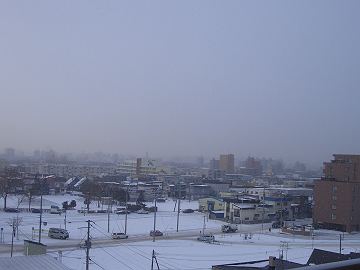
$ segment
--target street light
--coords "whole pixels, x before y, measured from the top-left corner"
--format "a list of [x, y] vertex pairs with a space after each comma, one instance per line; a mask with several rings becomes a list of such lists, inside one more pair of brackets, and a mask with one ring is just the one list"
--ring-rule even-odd
[[42, 225], [42, 220], [43, 204], [43, 186], [45, 179], [43, 176], [39, 181], [40, 181], [40, 212], [39, 229], [39, 238], [38, 242], [41, 243], [41, 239]]

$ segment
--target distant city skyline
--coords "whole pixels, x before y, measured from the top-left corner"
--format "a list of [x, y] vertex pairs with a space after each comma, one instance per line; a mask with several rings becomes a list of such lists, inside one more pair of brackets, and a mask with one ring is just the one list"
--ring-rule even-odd
[[29, 153], [35, 149], [53, 149], [58, 152], [105, 152], [139, 156], [147, 152], [156, 157], [191, 156], [217, 157], [221, 153], [234, 153], [236, 158], [251, 156], [260, 157], [271, 157], [291, 162], [300, 161], [321, 166], [322, 162], [331, 159], [332, 153], [360, 153], [359, 133], [360, 95], [360, 27], [360, 1], [307, 1], [291, 2], [223, 1], [201, 1], [155, 1], [138, 3], [133, 1], [90, 2], [86, 1], [53, 2], [47, 1], [4, 1], [0, 3], [0, 148], [13, 147]]
[[[69, 161], [76, 160], [80, 161], [86, 157], [92, 159], [97, 157], [112, 160], [135, 160], [139, 157], [145, 159], [155, 160], [163, 162], [187, 162], [203, 166], [207, 165], [211, 169], [212, 165], [212, 161], [217, 161], [219, 167], [219, 161], [223, 158], [227, 159], [229, 155], [233, 157], [235, 161], [230, 161], [229, 165], [221, 165], [225, 167], [229, 166], [233, 162], [235, 167], [240, 167], [242, 163], [245, 165], [248, 158], [252, 162], [255, 160], [266, 160], [281, 161], [285, 167], [289, 168], [298, 164], [304, 164], [308, 170], [317, 170], [323, 165], [315, 163], [314, 164], [299, 160], [294, 161], [290, 160], [285, 160], [281, 158], [269, 157], [262, 157], [250, 155], [235, 155], [232, 153], [222, 153], [212, 156], [205, 156], [201, 155], [193, 156], [152, 156], [147, 153], [135, 155], [131, 154], [108, 152], [80, 152], [82, 153], [74, 152], [67, 152], [65, 153], [56, 151], [53, 149], [37, 149], [27, 152], [12, 147], [8, 147], [4, 149], [0, 149], [0, 159], [18, 160], [21, 161], [21, 157], [43, 160], [50, 157], [49, 155], [53, 156], [60, 161], [67, 157]], [[225, 160], [223, 162], [228, 163]]]

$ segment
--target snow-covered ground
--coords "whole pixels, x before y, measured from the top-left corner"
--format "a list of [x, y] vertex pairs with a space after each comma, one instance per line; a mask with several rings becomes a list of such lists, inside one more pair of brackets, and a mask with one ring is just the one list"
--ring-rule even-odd
[[[129, 241], [107, 242], [103, 244], [95, 241], [110, 239], [111, 232], [124, 232], [124, 215], [110, 214], [110, 233], [107, 232], [107, 214], [81, 214], [75, 210], [67, 211], [67, 229], [70, 233], [70, 239], [66, 240], [49, 239], [45, 230], [41, 241], [50, 246], [49, 254], [57, 257], [57, 249], [63, 249], [63, 263], [74, 269], [85, 269], [85, 251], [78, 248], [86, 235], [86, 221], [91, 220], [95, 222], [91, 229], [91, 234], [94, 244], [90, 252], [93, 261], [91, 269], [150, 269], [152, 249], [155, 251], [161, 269], [211, 269], [212, 265], [244, 261], [266, 259], [270, 256], [279, 256], [281, 242], [287, 242], [288, 248], [283, 251], [285, 258], [300, 263], [306, 262], [313, 248], [320, 248], [335, 251], [339, 250], [339, 232], [322, 230], [316, 231], [316, 235], [313, 240], [309, 237], [280, 234], [278, 230], [267, 231], [269, 224], [264, 224], [264, 230], [261, 232], [261, 224], [253, 225], [240, 225], [240, 233], [228, 234], [217, 234], [215, 244], [202, 243], [196, 240], [196, 236], [203, 228], [204, 214], [197, 212], [186, 214], [180, 213], [180, 234], [176, 233], [177, 214], [174, 210], [176, 203], [170, 199], [166, 202], [157, 204], [159, 210], [157, 214], [157, 229], [163, 231], [165, 235], [161, 240], [157, 239], [155, 243], [146, 239], [153, 227], [153, 214], [139, 214], [133, 213], [128, 215], [128, 227]], [[19, 228], [19, 240], [15, 240], [15, 244], [22, 245], [24, 239], [32, 239], [37, 240], [37, 235], [32, 233], [32, 228], [38, 229], [39, 219], [39, 214], [25, 212], [17, 213], [7, 213], [0, 211], [0, 227], [4, 229], [4, 243], [0, 244], [0, 256], [7, 256], [11, 239], [11, 228], [8, 223], [10, 219], [18, 216], [22, 218], [22, 222]], [[77, 200], [77, 210], [84, 207], [83, 198], [69, 195], [62, 196], [44, 196], [44, 208], [48, 208], [52, 205], [60, 205], [64, 201]], [[360, 234], [346, 234], [343, 243], [344, 252], [360, 251]], [[46, 230], [51, 227], [59, 227], [64, 228], [64, 215], [54, 215], [44, 212], [42, 220], [48, 224], [42, 227]], [[223, 222], [205, 219], [206, 230], [218, 233]], [[181, 201], [181, 209], [198, 209], [198, 202]], [[8, 207], [16, 207], [18, 202], [17, 197], [8, 197]], [[252, 232], [251, 239], [245, 239], [245, 232]], [[35, 200], [31, 205], [38, 209], [39, 201]], [[100, 209], [97, 205], [94, 201], [91, 205], [91, 209]], [[64, 243], [68, 243], [72, 245], [65, 248], [60, 246]], [[21, 207], [27, 208], [27, 202], [23, 201]], [[182, 239], [174, 239], [175, 235], [180, 235]], [[107, 210], [107, 205], [102, 207]], [[138, 242], [132, 242], [133, 238]], [[2, 198], [0, 206], [3, 202]]]
[[[338, 252], [338, 242], [335, 240], [315, 240], [313, 243], [311, 239], [287, 237], [277, 234], [270, 235], [264, 234], [253, 234], [251, 239], [244, 240], [244, 234], [234, 233], [236, 234], [222, 235], [216, 237], [217, 243], [213, 244], [199, 242], [195, 238], [187, 240], [159, 240], [154, 243], [150, 241], [135, 243], [130, 243], [113, 247], [104, 247], [91, 249], [90, 254], [94, 262], [91, 267], [93, 269], [133, 269], [144, 270], [150, 268], [152, 250], [155, 250], [158, 261], [160, 265], [160, 269], [211, 269], [211, 265], [266, 259], [270, 256], [279, 256], [281, 242], [288, 242], [288, 248], [283, 250], [284, 258], [299, 263], [306, 263], [314, 247]], [[63, 257], [63, 263], [74, 269], [85, 269], [85, 252], [82, 250], [64, 252]], [[345, 240], [343, 244], [344, 249], [343, 252], [359, 251], [359, 237]]]
[[[114, 213], [110, 215], [110, 229], [107, 233], [108, 214], [81, 214], [74, 210], [69, 210], [67, 213], [67, 219], [66, 228], [70, 234], [70, 240], [78, 240], [78, 242], [85, 237], [86, 231], [86, 221], [91, 220], [96, 223], [92, 232], [93, 238], [110, 238], [111, 232], [123, 232], [125, 224], [125, 215], [118, 215]], [[11, 239], [11, 228], [8, 223], [13, 218], [18, 216], [23, 219], [19, 228], [19, 240], [15, 243], [22, 243], [23, 239], [38, 239], [37, 232], [39, 224], [39, 214], [26, 212], [16, 213], [12, 213], [0, 212], [0, 227], [4, 229], [4, 243], [10, 243]], [[177, 211], [174, 212], [175, 201], [169, 200], [164, 203], [157, 203], [158, 209], [157, 215], [156, 228], [166, 234], [176, 231], [177, 217]], [[154, 213], [143, 214], [132, 213], [128, 215], [128, 223], [127, 232], [129, 236], [144, 235], [148, 235], [153, 228]], [[180, 213], [179, 231], [200, 231], [203, 227], [204, 214], [197, 212], [189, 214]], [[42, 238], [42, 242], [46, 244], [57, 242], [60, 240], [47, 238], [46, 229], [53, 227], [64, 228], [64, 214], [60, 215], [47, 213], [44, 213], [42, 219], [47, 225], [42, 227], [45, 231]], [[64, 201], [70, 201], [74, 199], [78, 202], [76, 209], [80, 209], [84, 207], [83, 198], [69, 195], [63, 196], [44, 196], [44, 201], [49, 209], [51, 205], [60, 205]], [[181, 209], [188, 209], [186, 208], [198, 209], [198, 201], [181, 201]], [[206, 219], [206, 229], [220, 229], [222, 222]], [[8, 197], [8, 207], [14, 207], [14, 203], [18, 202], [16, 197]], [[98, 208], [95, 202], [90, 205], [92, 209], [107, 209], [106, 205], [102, 207]], [[36, 208], [36, 202], [31, 206]], [[148, 203], [148, 207], [154, 204]], [[35, 229], [34, 234], [32, 228]]]

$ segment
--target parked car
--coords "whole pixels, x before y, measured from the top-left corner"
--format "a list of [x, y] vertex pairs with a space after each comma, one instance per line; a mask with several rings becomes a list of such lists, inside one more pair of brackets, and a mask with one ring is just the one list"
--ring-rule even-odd
[[224, 233], [233, 233], [237, 231], [238, 230], [238, 226], [235, 224], [225, 224], [221, 226], [221, 231]]
[[155, 230], [155, 233], [152, 229], [150, 232], [150, 236], [154, 237], [152, 236], [156, 235], [154, 236], [163, 236], [163, 233], [161, 231], [157, 230]]
[[139, 214], [149, 214], [149, 212], [143, 209], [141, 209], [136, 212]]
[[40, 213], [40, 209], [35, 208], [31, 208], [31, 213]]
[[122, 210], [114, 212], [119, 215], [125, 215], [126, 213], [129, 214], [132, 212], [128, 210]]
[[208, 242], [210, 243], [215, 241], [215, 239], [214, 235], [210, 234], [202, 234], [204, 235], [200, 235], [197, 239], [199, 241]]
[[124, 233], [112, 233], [112, 239], [127, 239], [128, 237], [129, 236]]
[[157, 207], [153, 206], [149, 207], [145, 207], [144, 210], [145, 210], [152, 213], [155, 212], [157, 212]]
[[15, 213], [19, 213], [20, 212], [19, 209], [15, 208], [5, 208], [4, 211], [6, 212]]
[[57, 206], [52, 205], [50, 209], [50, 214], [61, 214], [62, 212], [62, 210]]
[[141, 204], [142, 205], [138, 204], [134, 205], [135, 204], [128, 204], [127, 207], [128, 210], [132, 212], [135, 212], [143, 208], [145, 205]]
[[186, 213], [192, 213], [195, 211], [192, 209], [185, 209], [181, 212]]
[[97, 213], [108, 213], [108, 210], [97, 210]]
[[68, 239], [69, 237], [69, 232], [67, 230], [59, 228], [50, 228], [48, 234], [48, 235], [50, 238], [59, 239]]
[[166, 199], [164, 198], [157, 198], [156, 201], [159, 202], [166, 202]]

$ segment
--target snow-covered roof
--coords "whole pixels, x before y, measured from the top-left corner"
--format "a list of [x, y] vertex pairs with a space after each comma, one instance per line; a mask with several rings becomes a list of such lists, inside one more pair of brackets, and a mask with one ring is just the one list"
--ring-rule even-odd
[[234, 207], [241, 209], [253, 209], [256, 207], [252, 204], [234, 204]]
[[54, 258], [48, 255], [37, 255], [35, 256], [16, 256], [11, 258], [7, 257], [0, 257], [0, 270], [10, 270], [8, 269], [17, 270], [37, 270], [41, 269], [54, 270], [72, 270]]
[[74, 187], [78, 187], [79, 186], [84, 182], [86, 182], [84, 181], [88, 178], [84, 177], [82, 178], [81, 179], [81, 180], [77, 182], [74, 186]]
[[77, 177], [73, 177], [69, 179], [65, 182], [65, 186], [67, 186], [71, 184], [76, 178]]
[[211, 210], [212, 213], [219, 214], [224, 214], [224, 211], [215, 211]]

